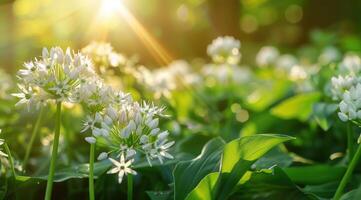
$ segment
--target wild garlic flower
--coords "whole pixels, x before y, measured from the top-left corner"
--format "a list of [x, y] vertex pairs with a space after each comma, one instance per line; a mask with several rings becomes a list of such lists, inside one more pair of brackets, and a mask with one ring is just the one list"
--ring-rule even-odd
[[355, 86], [353, 86], [343, 94], [343, 96], [342, 100], [339, 104], [340, 112], [338, 112], [338, 117], [339, 115], [340, 120], [345, 121], [345, 122], [349, 120], [353, 121], [360, 120], [361, 118], [361, 84], [359, 83]]
[[[0, 152], [0, 156], [4, 157], [8, 157], [8, 155], [1, 151], [2, 150], [1, 147], [5, 142], [5, 140], [0, 138]], [[2, 131], [0, 128], [0, 135]]]
[[89, 143], [96, 143], [96, 138], [102, 136], [106, 137], [109, 135], [108, 132], [107, 124], [110, 124], [112, 122], [110, 117], [105, 113], [107, 109], [113, 105], [118, 105], [129, 104], [132, 100], [130, 94], [125, 94], [121, 92], [114, 91], [111, 87], [107, 85], [99, 79], [93, 81], [92, 83], [91, 81], [79, 88], [79, 97], [81, 97], [79, 100], [88, 112], [86, 119], [83, 124], [83, 128], [80, 133], [88, 132], [86, 131], [91, 131], [91, 136], [84, 139]]
[[115, 91], [109, 86], [105, 84], [103, 80], [96, 76], [93, 77], [87, 80], [78, 87], [77, 88], [74, 96], [77, 102], [83, 103], [92, 113], [97, 112], [102, 110], [108, 105], [112, 102]]
[[266, 46], [261, 48], [256, 57], [256, 63], [257, 63], [259, 67], [266, 67], [272, 65], [274, 65], [276, 61], [280, 54], [277, 48], [276, 48], [272, 46]]
[[118, 183], [121, 184], [123, 179], [124, 175], [132, 174], [134, 175], [138, 174], [134, 170], [130, 168], [132, 164], [134, 161], [134, 159], [131, 159], [127, 161], [126, 160], [123, 153], [122, 155], [121, 153], [119, 162], [111, 158], [109, 158], [109, 159], [115, 167], [111, 169], [106, 173], [109, 174], [113, 174], [118, 173]]
[[319, 63], [323, 64], [327, 64], [338, 61], [340, 59], [341, 55], [341, 54], [336, 48], [332, 46], [327, 46], [329, 47], [324, 48], [318, 59]]
[[24, 64], [24, 69], [19, 70], [18, 77], [20, 82], [19, 86], [20, 92], [12, 95], [20, 98], [19, 104], [27, 104], [29, 108], [33, 102], [38, 106], [42, 103], [47, 103], [48, 101], [65, 102], [69, 102], [74, 103], [74, 93], [81, 84], [87, 79], [95, 75], [94, 74], [91, 61], [82, 54], [73, 52], [68, 48], [65, 52], [59, 47], [55, 47], [48, 51], [45, 47], [43, 50], [41, 59], [35, 59], [35, 60]]
[[206, 80], [207, 81], [211, 81], [215, 80], [220, 83], [224, 84], [228, 83], [235, 83], [237, 84], [244, 83], [248, 82], [251, 78], [252, 77], [252, 73], [249, 69], [245, 67], [241, 67], [237, 65], [222, 64], [218, 65], [212, 64], [208, 64], [203, 67], [203, 68], [201, 72]]
[[290, 72], [292, 68], [293, 67], [298, 64], [298, 61], [296, 57], [290, 54], [285, 54], [280, 56], [279, 56], [275, 62], [275, 67], [281, 71], [286, 72]]
[[108, 130], [108, 136], [104, 138], [106, 141], [106, 145], [112, 148], [117, 155], [124, 154], [127, 158], [131, 158], [140, 153], [145, 155], [150, 165], [152, 159], [157, 158], [162, 163], [163, 163], [164, 158], [174, 158], [168, 152], [170, 147], [175, 143], [168, 140], [169, 131], [161, 131], [159, 127], [159, 117], [162, 117], [164, 108], [157, 107], [149, 104], [143, 103], [142, 105], [136, 102], [134, 102], [127, 105], [121, 105], [117, 107], [109, 107], [106, 111], [106, 116], [110, 118], [112, 122], [103, 124], [103, 130]]
[[230, 36], [225, 36], [223, 37], [219, 37], [212, 41], [212, 42], [207, 48], [207, 54], [212, 58], [213, 62], [218, 63], [238, 64], [241, 58], [240, 49], [241, 45], [240, 41], [239, 41], [234, 38]]
[[337, 100], [342, 99], [343, 95], [345, 91], [350, 89], [353, 86], [358, 84], [356, 83], [361, 83], [361, 79], [360, 77], [350, 76], [351, 75], [344, 76], [338, 75], [340, 76], [335, 76], [331, 78], [331, 91], [333, 100]]
[[139, 83], [143, 84], [146, 88], [153, 92], [154, 92], [154, 97], [158, 99], [163, 96], [167, 98], [171, 98], [171, 92], [175, 90], [180, 89], [188, 85], [193, 85], [200, 82], [201, 78], [195, 73], [191, 69], [190, 65], [186, 61], [178, 60], [169, 64], [168, 66], [160, 68], [154, 70], [150, 70], [144, 67], [139, 67], [137, 71], [133, 74]]
[[93, 61], [96, 69], [97, 69], [98, 73], [102, 74], [106, 72], [107, 68], [112, 67], [118, 67], [121, 65], [126, 65], [127, 63], [127, 58], [121, 54], [115, 52], [111, 44], [103, 42], [91, 42], [91, 43], [82, 49], [81, 52], [90, 57]]
[[339, 68], [342, 74], [351, 75], [355, 76], [360, 74], [359, 73], [361, 72], [361, 61], [360, 57], [354, 54], [349, 54], [345, 56], [339, 66]]

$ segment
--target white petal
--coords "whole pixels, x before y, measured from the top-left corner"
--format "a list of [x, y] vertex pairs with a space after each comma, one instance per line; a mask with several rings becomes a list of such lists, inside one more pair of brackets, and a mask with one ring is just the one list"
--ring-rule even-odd
[[120, 168], [116, 167], [111, 169], [106, 173], [109, 174], [113, 174], [119, 172], [119, 169]]

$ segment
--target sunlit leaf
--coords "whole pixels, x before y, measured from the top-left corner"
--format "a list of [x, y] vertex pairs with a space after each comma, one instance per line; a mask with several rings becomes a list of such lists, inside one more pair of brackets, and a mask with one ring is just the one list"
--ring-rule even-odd
[[298, 119], [303, 121], [307, 119], [310, 115], [311, 114], [313, 105], [319, 100], [321, 96], [319, 92], [314, 92], [310, 93], [300, 94], [292, 97], [282, 102], [273, 108], [272, 107], [271, 113], [274, 115], [283, 119]]

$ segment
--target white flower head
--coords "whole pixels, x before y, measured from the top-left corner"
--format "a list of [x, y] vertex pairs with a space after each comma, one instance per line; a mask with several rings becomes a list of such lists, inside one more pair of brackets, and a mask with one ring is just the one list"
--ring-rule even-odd
[[266, 67], [272, 65], [274, 65], [276, 61], [280, 54], [277, 48], [272, 46], [266, 46], [261, 48], [256, 57], [256, 63], [261, 67]]
[[356, 121], [361, 119], [361, 84], [359, 83], [355, 86], [353, 86], [348, 90], [344, 92], [342, 100], [339, 105], [340, 112], [338, 112], [338, 117], [339, 115], [340, 120], [345, 121], [350, 121], [348, 120]]
[[298, 61], [296, 57], [290, 54], [285, 54], [278, 57], [275, 64], [276, 68], [280, 70], [280, 71], [289, 72], [292, 68], [294, 66], [298, 64]]
[[24, 64], [24, 69], [19, 70], [18, 75], [20, 84], [19, 84], [20, 93], [15, 94], [13, 95], [21, 99], [18, 104], [27, 104], [29, 105], [33, 103], [37, 104], [41, 103], [45, 103], [49, 101], [60, 101], [74, 103], [74, 96], [77, 89], [84, 81], [90, 77], [94, 76], [94, 73], [91, 61], [86, 57], [79, 53], [76, 53], [68, 48], [65, 52], [59, 47], [50, 48], [50, 53], [45, 47], [43, 50], [41, 59], [35, 59], [35, 60]]
[[137, 173], [132, 168], [131, 170], [131, 166], [134, 161], [133, 159], [126, 161], [125, 156], [122, 154], [121, 153], [119, 162], [111, 158], [108, 159], [115, 165], [115, 167], [111, 169], [106, 173], [111, 174], [119, 173], [118, 174], [118, 183], [121, 184], [124, 176], [125, 175], [131, 174], [136, 175]]
[[91, 43], [82, 49], [81, 52], [88, 56], [93, 60], [95, 67], [95, 68], [99, 74], [104, 74], [108, 69], [123, 66], [127, 66], [130, 61], [123, 55], [119, 53], [115, 52], [111, 44], [103, 42], [91, 42]]
[[354, 54], [347, 54], [343, 59], [339, 66], [340, 72], [347, 75], [351, 75], [354, 76], [359, 74], [361, 70], [361, 61], [360, 57]]
[[215, 63], [223, 63], [234, 64], [238, 64], [241, 58], [240, 49], [241, 45], [240, 41], [239, 41], [234, 38], [230, 36], [226, 36], [222, 37], [219, 37], [212, 41], [212, 42], [207, 48], [207, 53], [212, 59]]
[[342, 98], [345, 91], [350, 89], [353, 86], [358, 84], [356, 83], [361, 83], [361, 79], [357, 77], [347, 75], [345, 76], [338, 75], [340, 76], [335, 77], [337, 76], [331, 78], [331, 88], [332, 98], [335, 100], [343, 99]]
[[328, 64], [339, 60], [341, 56], [341, 54], [336, 48], [332, 46], [327, 46], [329, 47], [324, 48], [321, 54], [318, 59], [318, 61], [322, 64]]

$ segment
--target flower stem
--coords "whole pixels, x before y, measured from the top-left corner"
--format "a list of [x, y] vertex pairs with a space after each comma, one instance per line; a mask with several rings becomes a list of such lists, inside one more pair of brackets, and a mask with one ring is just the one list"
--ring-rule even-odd
[[91, 143], [93, 144], [90, 144], [90, 151], [89, 168], [89, 200], [93, 200], [95, 199], [94, 192], [94, 162], [95, 148], [95, 144]]
[[133, 198], [133, 175], [129, 173], [127, 176], [127, 183], [128, 191], [127, 196], [128, 194], [127, 199], [128, 200], [132, 200]]
[[35, 139], [39, 130], [40, 125], [44, 111], [43, 107], [41, 107], [37, 120], [33, 129], [31, 137], [28, 145], [26, 151], [25, 156], [23, 162], [23, 169], [25, 169], [31, 152], [33, 145]]
[[361, 156], [361, 144], [359, 144], [356, 152], [348, 166], [348, 167], [345, 174], [344, 175], [337, 189], [333, 199], [335, 200], [339, 200], [341, 196], [346, 185], [351, 177], [352, 173], [354, 169], [355, 168], [360, 156]]
[[50, 165], [48, 178], [47, 183], [45, 198], [45, 200], [49, 200], [51, 199], [53, 183], [55, 170], [56, 160], [57, 160], [58, 148], [60, 132], [61, 114], [61, 102], [58, 102], [57, 104], [56, 115], [55, 135], [54, 136], [52, 152]]
[[17, 176], [15, 170], [13, 159], [9, 148], [6, 142], [4, 145], [6, 154], [8, 155], [9, 162], [11, 169], [12, 174], [14, 179], [16, 179]]
[[348, 151], [347, 149], [348, 157], [348, 162], [351, 162], [352, 157], [353, 159], [354, 151], [354, 142], [353, 131], [351, 122], [348, 122], [347, 125], [347, 145]]

